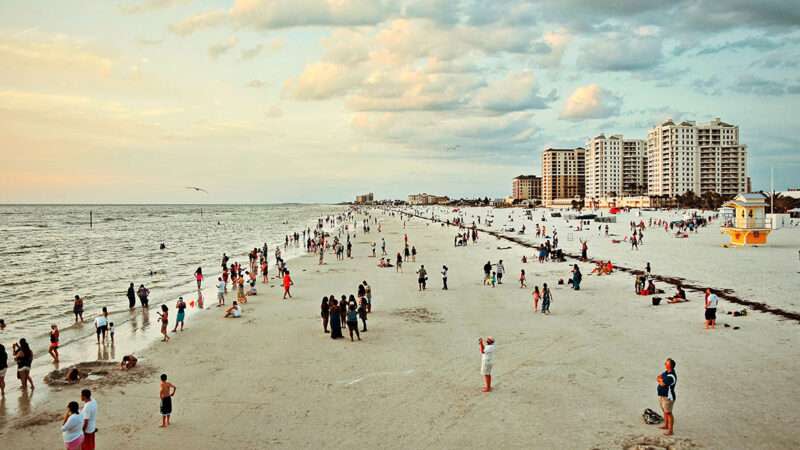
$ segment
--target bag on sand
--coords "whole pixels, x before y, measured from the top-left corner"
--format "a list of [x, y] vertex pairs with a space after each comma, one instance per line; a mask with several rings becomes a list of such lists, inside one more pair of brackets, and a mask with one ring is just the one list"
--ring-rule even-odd
[[642, 417], [645, 423], [650, 425], [663, 423], [663, 418], [657, 413], [649, 408], [648, 408], [643, 411]]

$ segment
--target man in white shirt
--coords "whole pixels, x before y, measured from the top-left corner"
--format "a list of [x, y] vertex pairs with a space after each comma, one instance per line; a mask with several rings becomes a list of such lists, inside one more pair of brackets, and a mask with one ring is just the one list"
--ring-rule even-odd
[[100, 315], [94, 319], [94, 324], [96, 328], [97, 342], [99, 345], [101, 336], [101, 334], [103, 338], [103, 342], [105, 343], [106, 332], [108, 323], [107, 319], [104, 315]]
[[716, 312], [718, 304], [718, 298], [716, 294], [712, 293], [710, 289], [707, 289], [705, 299], [705, 328], [708, 329], [708, 328], [715, 329], [716, 316]]
[[226, 284], [223, 280], [222, 277], [219, 277], [217, 286], [218, 290], [217, 296], [218, 300], [218, 306], [220, 306], [224, 305], [225, 301], [224, 295], [226, 291]]
[[81, 399], [84, 404], [81, 414], [83, 417], [83, 426], [84, 440], [82, 446], [82, 450], [95, 450], [96, 417], [97, 415], [97, 402], [91, 398], [91, 392], [88, 388], [81, 391]]
[[481, 373], [484, 378], [485, 385], [482, 392], [491, 392], [492, 371], [494, 359], [495, 343], [494, 338], [490, 336], [486, 338], [486, 344], [485, 346], [483, 338], [479, 338], [480, 351], [482, 355], [481, 364]]

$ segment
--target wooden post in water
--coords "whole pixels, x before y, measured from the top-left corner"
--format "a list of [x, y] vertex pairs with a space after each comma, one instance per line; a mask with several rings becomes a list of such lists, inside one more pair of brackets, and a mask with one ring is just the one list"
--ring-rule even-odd
[[90, 228], [93, 228], [93, 213], [91, 209], [90, 212]]

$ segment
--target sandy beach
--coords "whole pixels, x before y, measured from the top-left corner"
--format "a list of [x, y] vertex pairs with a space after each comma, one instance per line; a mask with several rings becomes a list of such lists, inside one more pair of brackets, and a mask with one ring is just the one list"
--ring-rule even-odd
[[[726, 314], [743, 307], [721, 300], [717, 330], [703, 330], [703, 298], [690, 290], [688, 303], [655, 306], [633, 292], [633, 275], [619, 271], [607, 276], [590, 275], [593, 264], [579, 263], [585, 277], [579, 292], [556, 282], [568, 278], [573, 261], [537, 263], [530, 249], [481, 233], [476, 245], [453, 247], [456, 228], [419, 219], [407, 221], [373, 209], [383, 228], [354, 238], [353, 259], [338, 260], [329, 252], [322, 266], [312, 254], [291, 261], [294, 298], [284, 302], [276, 279], [245, 305], [242, 319], [223, 319], [219, 307], [193, 313], [185, 331], [138, 354], [140, 364], [134, 371], [63, 388], [47, 388], [38, 378], [35, 394], [45, 398], [27, 409], [11, 367], [6, 378], [9, 388], [0, 410], [19, 402], [19, 413], [7, 418], [0, 434], [3, 449], [61, 449], [60, 425], [65, 405], [89, 385], [99, 405], [97, 442], [100, 448], [136, 449], [199, 448], [259, 449], [266, 448], [633, 448], [650, 443], [655, 448], [800, 448], [800, 414], [795, 413], [796, 388], [793, 377], [800, 367], [800, 324], [769, 313], [751, 312], [742, 318]], [[562, 219], [547, 221], [558, 228], [564, 251], [578, 253], [578, 237], [589, 238], [590, 256], [640, 268], [650, 260], [655, 274], [677, 276], [791, 311], [800, 311], [797, 251], [800, 235], [797, 229], [780, 230], [770, 237], [774, 245], [755, 249], [723, 249], [717, 223], [682, 241], [662, 231], [646, 229], [646, 243], [637, 253], [590, 230], [571, 233]], [[363, 279], [373, 287], [373, 311], [361, 341], [333, 340], [321, 330], [319, 307], [322, 296], [352, 294]], [[644, 408], [658, 409], [655, 380], [668, 356], [679, 362], [674, 436], [667, 438], [640, 418]], [[369, 246], [385, 237], [390, 257], [402, 249], [404, 233], [419, 252], [415, 262], [405, 263], [403, 272], [377, 267]], [[497, 341], [493, 392], [483, 394], [477, 338], [491, 334]], [[171, 427], [159, 429], [158, 375], [165, 372], [177, 387]], [[554, 290], [551, 316], [532, 312], [531, 289], [545, 282]], [[505, 283], [494, 288], [482, 286], [482, 265], [502, 259], [506, 268]], [[419, 293], [415, 271], [423, 264], [429, 273], [428, 290]], [[444, 263], [449, 267], [449, 290], [442, 291], [439, 271]], [[629, 215], [610, 225], [614, 234], [624, 235]], [[521, 290], [517, 281], [520, 269], [525, 269], [529, 288]], [[214, 290], [206, 289], [206, 304], [214, 305]], [[664, 283], [658, 285], [670, 295], [675, 289]]]

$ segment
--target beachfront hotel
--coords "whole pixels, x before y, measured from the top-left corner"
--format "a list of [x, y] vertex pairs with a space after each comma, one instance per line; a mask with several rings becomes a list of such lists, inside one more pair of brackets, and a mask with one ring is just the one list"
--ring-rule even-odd
[[372, 192], [365, 194], [361, 195], [357, 195], [354, 203], [359, 205], [368, 204], [374, 202], [374, 194]]
[[649, 130], [647, 142], [647, 193], [651, 196], [665, 196], [673, 197], [691, 191], [698, 195], [708, 192], [715, 192], [725, 196], [735, 195], [747, 191], [747, 146], [739, 143], [739, 128], [717, 118], [706, 124], [697, 124], [693, 121], [686, 121], [678, 123], [668, 120]]
[[545, 207], [562, 206], [570, 206], [573, 200], [582, 200], [585, 193], [585, 149], [579, 147], [572, 149], [555, 149], [551, 148], [545, 149], [542, 155], [542, 197]]
[[541, 200], [542, 196], [542, 178], [534, 175], [519, 175], [512, 180], [512, 200]]
[[408, 195], [407, 203], [410, 205], [425, 205], [446, 204], [450, 199], [446, 196], [441, 196], [433, 195], [425, 193], [421, 193], [417, 194], [412, 194]]
[[624, 139], [622, 135], [614, 135], [607, 137], [603, 133], [589, 140], [586, 145], [585, 165], [586, 199], [598, 199], [604, 197], [615, 197], [622, 196], [627, 197], [643, 195], [646, 191], [646, 171], [647, 165], [646, 142], [641, 139]]

